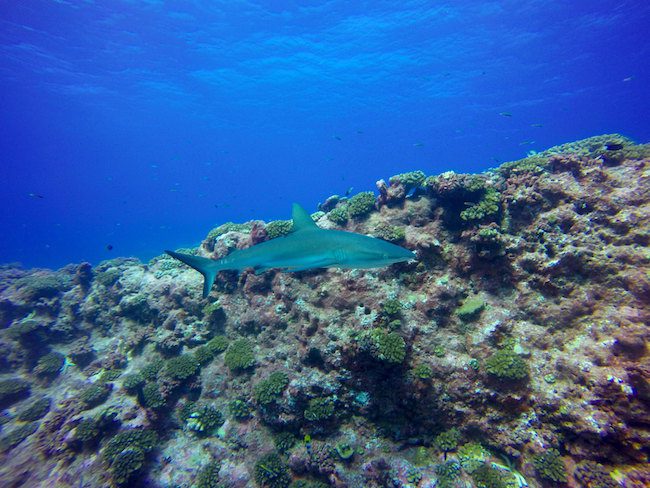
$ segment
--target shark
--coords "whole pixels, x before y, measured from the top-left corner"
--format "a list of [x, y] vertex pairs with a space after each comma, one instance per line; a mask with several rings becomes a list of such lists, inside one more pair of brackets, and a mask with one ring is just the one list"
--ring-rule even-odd
[[312, 269], [335, 267], [345, 269], [358, 269], [382, 267], [397, 263], [417, 259], [414, 252], [383, 240], [357, 233], [337, 230], [329, 230], [318, 227], [309, 214], [298, 204], [294, 203], [292, 207], [293, 229], [288, 235], [269, 240], [244, 249], [234, 251], [222, 258], [214, 259], [166, 250], [167, 254], [200, 272], [204, 276], [203, 295], [204, 299], [209, 295], [218, 272], [224, 270], [232, 270], [241, 271], [252, 267], [257, 274], [273, 269], [289, 272], [294, 272]]

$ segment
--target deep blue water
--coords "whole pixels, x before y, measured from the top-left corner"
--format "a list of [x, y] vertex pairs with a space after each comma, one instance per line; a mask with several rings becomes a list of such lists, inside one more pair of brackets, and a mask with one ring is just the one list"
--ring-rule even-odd
[[197, 244], [213, 226], [226, 221], [289, 218], [291, 201], [298, 201], [311, 211], [330, 194], [375, 189], [375, 181], [406, 170], [476, 172], [524, 156], [528, 151], [607, 132], [620, 132], [640, 142], [650, 141], [650, 3], [646, 1], [408, 1], [167, 1], [23, 1], [0, 1], [0, 205], [0, 262], [20, 261], [27, 266], [58, 266], [87, 259], [94, 263], [117, 256], [151, 257], [168, 248]]

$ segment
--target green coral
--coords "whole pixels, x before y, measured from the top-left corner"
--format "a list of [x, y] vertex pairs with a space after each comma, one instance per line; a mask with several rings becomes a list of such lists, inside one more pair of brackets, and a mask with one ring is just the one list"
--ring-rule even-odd
[[45, 376], [52, 377], [58, 375], [62, 368], [66, 357], [62, 354], [57, 352], [51, 352], [41, 357], [34, 368], [34, 373], [40, 376]]
[[195, 407], [186, 420], [186, 425], [189, 429], [194, 431], [201, 435], [210, 435], [214, 430], [216, 428], [224, 424], [224, 418], [220, 411], [211, 405], [202, 405]]
[[206, 239], [213, 240], [220, 236], [229, 232], [250, 232], [251, 226], [250, 224], [244, 224], [229, 222], [227, 222], [211, 230], [208, 234]]
[[365, 333], [362, 337], [362, 348], [367, 349], [374, 358], [389, 363], [398, 364], [403, 362], [406, 356], [406, 345], [404, 339], [398, 334], [394, 332], [387, 332], [382, 329], [376, 328]]
[[456, 461], [447, 461], [447, 462], [437, 465], [435, 469], [436, 474], [438, 477], [438, 482], [436, 486], [442, 488], [450, 488], [455, 486], [455, 481], [459, 478], [461, 473], [461, 469], [460, 464]]
[[334, 403], [332, 399], [328, 397], [318, 397], [310, 399], [308, 406], [304, 412], [304, 417], [310, 421], [316, 421], [328, 419], [334, 415], [335, 411]]
[[267, 379], [261, 381], [255, 386], [254, 391], [255, 399], [259, 405], [268, 405], [278, 399], [288, 384], [289, 380], [287, 373], [276, 371], [269, 375]]
[[124, 377], [122, 384], [123, 388], [130, 394], [135, 394], [145, 383], [145, 376], [141, 373], [134, 373], [128, 375]]
[[112, 430], [119, 421], [117, 420], [118, 414], [116, 410], [108, 408], [101, 412], [97, 417], [92, 418], [83, 418], [77, 425], [75, 429], [74, 438], [77, 441], [83, 443], [91, 443], [99, 439], [103, 434], [105, 432]]
[[373, 235], [378, 238], [391, 242], [398, 242], [404, 240], [406, 236], [404, 227], [395, 226], [385, 223], [380, 223], [375, 227], [373, 231]]
[[146, 384], [142, 389], [141, 397], [141, 401], [142, 405], [148, 408], [155, 409], [160, 409], [166, 406], [166, 401], [160, 391], [159, 385], [155, 382], [151, 382]]
[[76, 427], [74, 436], [75, 440], [83, 443], [95, 441], [99, 437], [100, 433], [99, 427], [97, 421], [93, 418], [83, 418]]
[[389, 182], [391, 185], [400, 184], [404, 186], [407, 192], [415, 188], [422, 187], [425, 181], [426, 175], [422, 171], [418, 170], [417, 171], [409, 172], [396, 175], [390, 177]]
[[141, 470], [145, 461], [145, 454], [142, 450], [135, 448], [128, 448], [117, 454], [110, 466], [113, 481], [117, 486], [127, 484], [131, 478]]
[[107, 384], [95, 383], [85, 388], [79, 395], [79, 399], [82, 404], [82, 410], [85, 410], [93, 408], [105, 402], [109, 397], [111, 390]]
[[46, 397], [37, 400], [33, 402], [22, 410], [20, 412], [16, 418], [20, 421], [35, 421], [40, 419], [46, 415], [49, 412], [51, 404], [51, 400]]
[[500, 211], [500, 195], [496, 189], [491, 187], [487, 187], [484, 194], [478, 203], [472, 205], [460, 213], [461, 219], [465, 221], [479, 222], [488, 219], [494, 220]]
[[154, 358], [140, 370], [140, 373], [146, 381], [153, 381], [157, 379], [158, 375], [164, 366], [164, 361], [160, 358]]
[[112, 267], [104, 270], [98, 270], [95, 272], [94, 281], [104, 287], [109, 288], [113, 286], [117, 281], [121, 275], [121, 271], [117, 268]]
[[120, 453], [128, 449], [138, 449], [145, 453], [150, 451], [157, 445], [158, 437], [155, 431], [147, 429], [132, 429], [121, 432], [116, 435], [109, 441], [104, 449], [103, 454], [106, 460], [111, 464]]
[[220, 488], [221, 486], [219, 483], [219, 474], [221, 467], [221, 462], [217, 460], [211, 460], [208, 464], [201, 468], [197, 475], [195, 486], [197, 488]]
[[333, 209], [327, 214], [327, 218], [332, 222], [339, 226], [345, 226], [348, 220], [348, 212], [347, 205], [340, 205]]
[[286, 453], [295, 445], [296, 441], [296, 437], [290, 432], [280, 432], [274, 436], [274, 443], [278, 451], [282, 453]]
[[540, 477], [544, 479], [556, 482], [563, 483], [567, 481], [567, 475], [564, 463], [558, 450], [553, 448], [550, 448], [543, 452], [534, 456], [532, 460], [536, 470]]
[[470, 474], [472, 473], [486, 462], [491, 454], [478, 443], [471, 442], [463, 445], [458, 449], [457, 454], [460, 464], [465, 471]]
[[0, 381], [0, 409], [10, 405], [30, 395], [31, 384], [19, 378], [12, 378]]
[[433, 350], [433, 354], [435, 357], [442, 358], [446, 355], [446, 350], [444, 346], [440, 345], [436, 345]]
[[347, 203], [347, 211], [350, 218], [359, 220], [365, 218], [375, 207], [375, 196], [373, 192], [361, 192], [350, 198]]
[[166, 376], [173, 379], [184, 381], [194, 376], [199, 370], [200, 366], [197, 360], [191, 354], [185, 354], [169, 359], [166, 363], [163, 371]]
[[39, 425], [37, 422], [31, 422], [17, 427], [10, 431], [2, 437], [0, 439], [0, 452], [4, 452], [14, 448], [37, 430]]
[[416, 486], [418, 485], [422, 478], [423, 477], [421, 472], [418, 468], [412, 467], [411, 467], [407, 469], [406, 474], [406, 480], [410, 483]]
[[479, 360], [475, 358], [470, 358], [467, 364], [472, 370], [477, 371], [479, 370], [480, 366], [480, 362]]
[[457, 448], [461, 435], [457, 428], [452, 428], [438, 435], [434, 439], [434, 444], [440, 451], [445, 452], [449, 452], [453, 451]]
[[193, 350], [194, 357], [198, 364], [201, 366], [205, 365], [212, 361], [214, 357], [214, 354], [211, 349], [207, 346], [200, 346]]
[[382, 303], [381, 313], [386, 316], [392, 318], [397, 317], [401, 312], [403, 305], [398, 299], [387, 299]]
[[230, 344], [225, 354], [224, 359], [225, 365], [232, 371], [244, 370], [252, 367], [255, 363], [255, 357], [252, 345], [247, 339], [239, 339]]
[[423, 380], [430, 379], [433, 375], [433, 371], [431, 367], [427, 364], [418, 364], [413, 368], [412, 372], [415, 377]]
[[514, 477], [510, 472], [498, 470], [487, 463], [484, 463], [473, 471], [471, 475], [474, 482], [477, 488], [510, 488]]
[[229, 411], [233, 418], [237, 420], [244, 420], [250, 417], [252, 411], [250, 406], [245, 399], [233, 399], [228, 405]]
[[464, 300], [461, 306], [456, 309], [454, 313], [463, 321], [467, 322], [476, 319], [484, 309], [486, 305], [485, 301], [479, 297], [473, 296], [475, 297], [469, 297]]
[[268, 239], [273, 239], [279, 237], [288, 235], [293, 229], [293, 222], [290, 220], [276, 220], [268, 223], [265, 227], [267, 234]]
[[347, 461], [351, 459], [355, 453], [354, 447], [350, 444], [346, 442], [340, 442], [335, 445], [335, 451], [341, 460]]
[[485, 368], [488, 373], [496, 378], [504, 380], [520, 380], [528, 376], [528, 366], [525, 360], [523, 359], [510, 348], [505, 347], [499, 350], [490, 356], [485, 362]]
[[121, 376], [122, 372], [116, 369], [110, 369], [102, 371], [97, 381], [101, 383], [111, 382], [116, 380], [117, 379]]
[[226, 350], [228, 346], [229, 342], [227, 338], [222, 335], [218, 335], [211, 339], [206, 345], [211, 352], [216, 355]]
[[260, 458], [254, 465], [254, 478], [258, 486], [265, 488], [287, 488], [292, 480], [287, 466], [277, 453], [271, 452]]

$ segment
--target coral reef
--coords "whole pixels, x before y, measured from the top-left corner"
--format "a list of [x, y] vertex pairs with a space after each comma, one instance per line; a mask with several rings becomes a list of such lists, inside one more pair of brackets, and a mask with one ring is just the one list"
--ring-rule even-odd
[[[220, 272], [208, 300], [201, 297], [201, 277], [193, 270], [163, 255], [145, 263], [121, 257], [92, 266], [86, 262], [53, 271], [0, 266], [0, 484], [12, 486], [288, 487], [442, 487], [647, 486], [650, 475], [650, 370], [648, 363], [650, 204], [650, 148], [613, 133], [552, 148], [478, 175], [414, 171], [376, 182], [379, 192], [328, 198], [312, 217], [321, 227], [374, 235], [417, 252], [417, 260], [377, 269], [332, 269], [293, 273]], [[291, 221], [228, 223], [211, 230], [202, 244], [182, 252], [213, 258], [290, 232]]]

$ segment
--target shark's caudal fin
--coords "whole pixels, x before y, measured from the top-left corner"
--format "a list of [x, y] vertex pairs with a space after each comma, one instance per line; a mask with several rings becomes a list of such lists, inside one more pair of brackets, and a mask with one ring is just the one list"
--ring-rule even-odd
[[166, 250], [165, 252], [174, 258], [177, 259], [190, 266], [201, 273], [204, 277], [203, 298], [206, 298], [209, 294], [215, 279], [217, 272], [222, 269], [216, 261], [203, 257]]
[[314, 221], [308, 213], [297, 203], [293, 203], [292, 209], [293, 231], [296, 232], [301, 230], [312, 229], [318, 229], [318, 227]]

